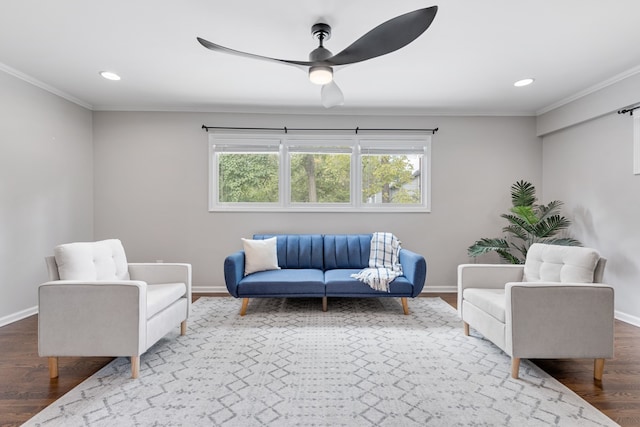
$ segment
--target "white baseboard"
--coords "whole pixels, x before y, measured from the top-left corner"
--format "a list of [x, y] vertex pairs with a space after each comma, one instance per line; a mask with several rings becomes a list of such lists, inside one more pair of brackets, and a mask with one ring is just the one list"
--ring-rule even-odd
[[616, 310], [614, 313], [614, 315], [616, 319], [621, 321], [635, 326], [640, 327], [640, 317], [630, 315]]
[[227, 290], [226, 286], [192, 286], [192, 293], [223, 293], [228, 294], [228, 290]]
[[30, 308], [17, 312], [7, 316], [0, 318], [0, 327], [7, 325], [38, 313], [38, 305]]
[[431, 286], [425, 285], [425, 286], [420, 294], [439, 293], [457, 293], [457, 286]]

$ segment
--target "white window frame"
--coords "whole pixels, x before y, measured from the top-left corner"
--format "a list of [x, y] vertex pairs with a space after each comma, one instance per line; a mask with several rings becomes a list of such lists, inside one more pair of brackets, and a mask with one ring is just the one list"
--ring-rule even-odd
[[[325, 134], [318, 135], [290, 134], [280, 135], [239, 132], [235, 133], [214, 131], [209, 133], [209, 212], [373, 212], [431, 212], [431, 135], [417, 134], [399, 134], [387, 133], [383, 135]], [[233, 145], [234, 144], [250, 146], [279, 144], [279, 203], [218, 203], [218, 163], [216, 159], [216, 147]], [[299, 147], [303, 146], [326, 148], [328, 153], [332, 152], [331, 147], [349, 147], [351, 152], [351, 170], [350, 203], [292, 203], [290, 199], [290, 180], [289, 147]], [[373, 147], [377, 149], [388, 148], [391, 155], [400, 150], [414, 150], [415, 154], [422, 154], [422, 168], [420, 176], [421, 204], [368, 204], [362, 202], [362, 169], [361, 153], [362, 147]]]

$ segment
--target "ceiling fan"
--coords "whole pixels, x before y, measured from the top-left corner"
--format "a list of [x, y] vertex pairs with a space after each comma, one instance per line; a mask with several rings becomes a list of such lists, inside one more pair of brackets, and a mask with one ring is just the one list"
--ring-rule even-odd
[[308, 61], [278, 59], [235, 50], [213, 43], [197, 36], [198, 43], [211, 50], [251, 58], [276, 62], [297, 67], [308, 71], [310, 81], [321, 86], [321, 100], [324, 107], [329, 108], [344, 104], [344, 95], [333, 79], [333, 67], [343, 66], [367, 60], [393, 52], [409, 44], [422, 34], [431, 24], [438, 10], [437, 5], [426, 8], [420, 9], [398, 16], [379, 25], [367, 33], [336, 55], [324, 47], [324, 42], [331, 37], [331, 27], [324, 23], [318, 23], [312, 26], [311, 32], [313, 37], [318, 39], [320, 45], [310, 53]]

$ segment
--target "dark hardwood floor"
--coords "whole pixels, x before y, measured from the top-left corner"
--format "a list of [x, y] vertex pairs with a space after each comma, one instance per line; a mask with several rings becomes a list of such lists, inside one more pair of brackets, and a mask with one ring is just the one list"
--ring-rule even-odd
[[[67, 357], [60, 360], [60, 374], [59, 379], [49, 380], [47, 360], [37, 355], [37, 315], [25, 319], [0, 328], [0, 426], [18, 426], [50, 404], [108, 363], [113, 358], [79, 358]], [[599, 384], [593, 380], [593, 360], [536, 360], [536, 364], [605, 414], [624, 427], [640, 426], [640, 333], [640, 329], [616, 320], [615, 331], [615, 358], [606, 361], [603, 381]], [[457, 303], [455, 294], [430, 294], [427, 296], [439, 296], [453, 306]], [[193, 295], [195, 300], [204, 295]]]

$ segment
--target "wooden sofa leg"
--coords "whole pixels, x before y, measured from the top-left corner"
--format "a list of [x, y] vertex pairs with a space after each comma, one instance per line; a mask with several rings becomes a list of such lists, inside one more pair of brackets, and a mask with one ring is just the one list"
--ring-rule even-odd
[[512, 360], [512, 365], [511, 374], [512, 378], [517, 379], [519, 378], [519, 374], [520, 358], [513, 357]]
[[180, 335], [182, 336], [186, 335], [187, 329], [187, 321], [185, 320], [181, 322], [180, 327]]
[[401, 301], [403, 309], [404, 314], [407, 315], [409, 314], [409, 311], [407, 299], [406, 297], [401, 297]]
[[327, 305], [327, 297], [325, 296], [323, 296], [322, 301], [322, 311], [325, 312], [328, 310]]
[[59, 374], [58, 369], [58, 358], [56, 357], [49, 357], [48, 360], [48, 365], [50, 377], [51, 379], [58, 378]]
[[465, 336], [469, 336], [470, 334], [470, 327], [468, 323], [467, 322], [463, 322], [464, 328], [464, 334]]
[[602, 379], [604, 369], [605, 359], [603, 358], [596, 358], [594, 362], [594, 379], [601, 381]]
[[140, 356], [131, 356], [131, 371], [132, 375], [131, 378], [136, 379], [137, 379], [139, 375], [140, 365]]
[[243, 298], [242, 305], [240, 311], [240, 316], [245, 316], [249, 301], [249, 298]]

